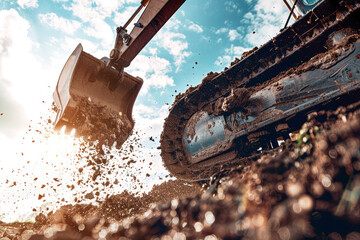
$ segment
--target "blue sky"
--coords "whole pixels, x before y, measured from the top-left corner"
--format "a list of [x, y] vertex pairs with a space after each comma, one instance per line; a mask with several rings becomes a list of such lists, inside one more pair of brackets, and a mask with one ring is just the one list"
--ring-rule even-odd
[[[40, 117], [45, 116], [52, 101], [52, 93], [63, 65], [78, 43], [82, 43], [85, 51], [99, 58], [108, 55], [113, 46], [116, 27], [125, 23], [134, 10], [139, 6], [139, 0], [1, 0], [0, 5], [0, 114], [0, 145], [2, 149], [0, 176], [0, 185], [9, 177], [15, 177], [12, 169], [23, 169], [24, 162], [31, 160], [33, 168], [47, 171], [47, 166], [43, 166], [41, 153], [45, 147], [41, 144], [28, 146], [24, 138], [29, 124], [41, 121]], [[264, 43], [276, 35], [285, 23], [288, 13], [281, 0], [187, 0], [181, 8], [133, 61], [130, 67], [124, 70], [131, 74], [143, 78], [144, 84], [134, 108], [134, 116], [136, 123], [136, 130], [140, 132], [144, 147], [140, 152], [145, 156], [152, 156], [157, 174], [162, 176], [167, 172], [162, 166], [157, 147], [164, 119], [168, 113], [168, 109], [177, 93], [185, 91], [189, 85], [195, 86], [200, 83], [202, 78], [210, 71], [222, 71], [236, 57], [240, 58], [242, 52]], [[10, 193], [5, 198], [4, 202], [16, 197], [23, 191], [32, 191], [30, 186], [11, 192], [8, 188], [4, 190]], [[20, 152], [25, 152], [27, 157], [19, 157]], [[155, 138], [155, 142], [149, 141], [150, 136]], [[30, 193], [29, 198], [38, 196]]]

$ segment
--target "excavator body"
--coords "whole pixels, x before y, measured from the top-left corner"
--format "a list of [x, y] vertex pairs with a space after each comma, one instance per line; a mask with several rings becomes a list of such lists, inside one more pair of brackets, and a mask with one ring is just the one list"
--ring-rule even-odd
[[[171, 173], [178, 178], [189, 181], [201, 181], [209, 178], [223, 169], [239, 165], [264, 151], [278, 147], [279, 140], [289, 140], [290, 134], [299, 130], [309, 114], [314, 111], [349, 104], [357, 100], [360, 92], [360, 5], [357, 0], [290, 0], [292, 6], [284, 0], [291, 13], [284, 27], [278, 35], [260, 47], [244, 54], [221, 73], [211, 73], [196, 87], [190, 88], [184, 93], [177, 96], [164, 125], [160, 141], [161, 154], [164, 164]], [[108, 108], [120, 116], [127, 116], [121, 122], [129, 122], [118, 142], [122, 143], [129, 136], [134, 125], [131, 114], [135, 99], [142, 85], [142, 80], [126, 74], [123, 70], [186, 0], [151, 0], [142, 2], [146, 7], [131, 33], [127, 34], [123, 27], [118, 28], [115, 46], [110, 55], [110, 59], [99, 60], [84, 52], [80, 44], [70, 57], [61, 74], [54, 96], [55, 102], [59, 109], [54, 128], [59, 128], [63, 125], [75, 122], [74, 127], [82, 124], [77, 119], [77, 107], [81, 107], [83, 99]], [[296, 19], [295, 23], [287, 27], [291, 14]]]

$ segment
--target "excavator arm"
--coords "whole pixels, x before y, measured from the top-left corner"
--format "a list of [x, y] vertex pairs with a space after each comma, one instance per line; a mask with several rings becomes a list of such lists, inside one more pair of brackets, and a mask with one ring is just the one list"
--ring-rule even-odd
[[129, 35], [126, 35], [126, 31], [127, 23], [128, 25], [140, 9], [138, 9], [125, 25], [122, 27], [117, 28], [117, 36], [115, 46], [110, 55], [111, 62], [115, 65], [125, 67], [129, 66], [131, 62], [139, 53], [180, 7], [186, 0], [150, 0], [146, 1], [142, 1], [140, 8], [147, 4], [147, 6], [132, 30]]
[[[134, 122], [132, 118], [132, 110], [134, 103], [143, 83], [142, 79], [132, 76], [124, 71], [125, 67], [129, 66], [131, 62], [186, 0], [142, 0], [140, 6], [123, 27], [117, 27], [117, 35], [114, 48], [110, 53], [110, 58], [106, 57], [99, 59], [85, 52], [80, 43], [76, 48], [67, 61], [61, 73], [53, 96], [57, 109], [57, 115], [54, 125], [55, 130], [61, 130], [65, 127], [65, 131], [70, 133], [72, 129], [76, 129], [76, 135], [88, 137], [102, 131], [100, 122], [106, 122], [110, 126], [107, 126], [108, 133], [103, 135], [110, 138], [106, 140], [109, 146], [115, 141], [119, 147], [127, 138], [131, 133], [134, 126]], [[129, 34], [126, 29], [135, 17], [145, 6], [144, 11]], [[112, 123], [109, 123], [109, 119], [113, 119]], [[96, 114], [91, 113], [93, 110]]]

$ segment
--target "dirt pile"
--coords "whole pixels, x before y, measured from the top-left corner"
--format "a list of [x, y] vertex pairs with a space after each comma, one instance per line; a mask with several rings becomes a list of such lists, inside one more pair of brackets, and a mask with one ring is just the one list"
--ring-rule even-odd
[[126, 191], [120, 194], [110, 196], [97, 206], [88, 204], [65, 205], [56, 211], [45, 214], [41, 213], [37, 215], [34, 224], [28, 223], [15, 223], [9, 224], [0, 222], [0, 238], [5, 237], [12, 239], [18, 239], [21, 235], [22, 239], [81, 239], [85, 236], [92, 236], [93, 230], [99, 223], [107, 226], [111, 223], [118, 222], [129, 216], [134, 216], [138, 214], [143, 213], [158, 202], [166, 201], [183, 196], [191, 197], [202, 192], [198, 185], [191, 185], [178, 180], [171, 180], [159, 185], [155, 185], [151, 191], [142, 195], [137, 196]]
[[136, 196], [125, 191], [117, 195], [109, 196], [105, 201], [100, 204], [101, 211], [104, 216], [112, 218], [116, 220], [120, 220], [126, 217], [145, 212], [151, 204], [159, 202], [167, 201], [171, 201], [172, 199], [186, 196], [190, 196], [189, 197], [201, 192], [200, 186], [196, 185], [187, 184], [181, 181], [177, 180], [170, 180], [159, 185], [155, 185], [149, 193], [146, 193], [140, 196]]
[[[65, 239], [149, 239], [153, 238], [166, 239], [277, 239], [358, 239], [360, 235], [358, 228], [360, 221], [360, 189], [360, 103], [346, 107], [341, 107], [334, 111], [322, 111], [310, 114], [300, 133], [296, 142], [286, 141], [274, 154], [262, 156], [244, 169], [240, 170], [232, 169], [215, 176], [206, 192], [192, 197], [180, 197], [157, 204], [152, 204], [147, 210], [135, 212], [125, 211], [129, 209], [140, 209], [138, 202], [128, 196], [110, 198], [112, 207], [124, 204], [131, 207], [119, 208], [112, 208], [111, 217], [97, 215], [91, 216], [70, 213], [70, 218], [66, 218], [61, 224], [43, 224], [40, 230], [32, 229], [34, 235], [29, 239]], [[167, 193], [168, 188], [155, 193]], [[142, 215], [133, 215], [142, 211]]]

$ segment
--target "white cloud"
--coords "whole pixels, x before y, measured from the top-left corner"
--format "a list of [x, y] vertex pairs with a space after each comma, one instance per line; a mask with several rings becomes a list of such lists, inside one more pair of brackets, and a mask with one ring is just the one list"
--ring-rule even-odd
[[249, 12], [244, 15], [244, 20], [242, 20], [248, 24], [251, 24], [255, 19], [255, 15], [253, 13]]
[[231, 56], [227, 55], [223, 56], [219, 56], [215, 62], [215, 65], [219, 66], [223, 66], [224, 67], [229, 65], [232, 60]]
[[217, 30], [216, 30], [215, 34], [218, 34], [225, 33], [229, 31], [229, 29], [225, 28], [221, 28]]
[[[0, 89], [1, 103], [0, 103], [2, 111], [6, 117], [0, 120], [5, 121], [0, 124], [1, 132], [13, 136], [24, 130], [26, 123], [31, 117], [39, 115], [39, 109], [43, 108], [42, 100], [50, 100], [51, 94], [47, 86], [50, 85], [48, 80], [56, 77], [49, 73], [52, 71], [43, 67], [38, 58], [34, 56], [33, 49], [37, 45], [28, 37], [28, 32], [30, 28], [29, 22], [20, 16], [15, 9], [0, 11]], [[37, 94], [41, 92], [45, 95]]]
[[59, 41], [59, 39], [54, 37], [51, 37], [50, 42], [51, 45], [57, 44]]
[[81, 23], [77, 21], [73, 20], [66, 19], [62, 17], [57, 16], [55, 13], [47, 13], [45, 14], [39, 14], [40, 21], [45, 24], [46, 24], [55, 29], [61, 30], [62, 31], [68, 34], [72, 34], [76, 31], [81, 27]]
[[[186, 28], [191, 25], [196, 24], [189, 20], [184, 23], [175, 18], [171, 18], [164, 26], [155, 36], [152, 41], [158, 48], [163, 49], [173, 56], [174, 61], [173, 63], [176, 67], [175, 72], [178, 72], [180, 70], [181, 66], [185, 61], [187, 57], [191, 56], [191, 51], [188, 51], [188, 43], [186, 39], [186, 35], [178, 32], [180, 27], [182, 27], [182, 29]], [[199, 26], [201, 30], [203, 29]]]
[[139, 2], [138, 0], [121, 0], [119, 1], [127, 4], [137, 4], [138, 6]]
[[245, 37], [246, 41], [253, 46], [257, 46], [264, 43], [274, 37], [279, 31], [283, 26], [285, 22], [288, 15], [288, 10], [281, 1], [266, 1], [258, 0], [252, 11], [244, 15], [243, 23], [251, 25], [247, 29], [248, 34]]
[[[242, 45], [238, 46], [231, 44], [230, 48], [226, 48], [224, 55], [217, 58], [215, 64], [219, 66], [228, 66], [235, 57], [240, 58], [243, 52], [250, 50], [252, 47], [261, 45], [275, 36], [279, 31], [283, 25], [287, 15], [288, 15], [288, 11], [281, 1], [270, 1], [260, 0], [256, 1], [250, 0], [245, 0], [249, 3], [255, 2], [255, 6], [250, 12], [246, 13], [241, 21], [243, 24], [236, 29], [221, 28], [214, 32], [217, 34], [226, 34], [230, 41], [234, 41], [238, 39], [242, 39]], [[244, 32], [248, 32], [243, 38], [240, 33]], [[222, 40], [218, 40], [218, 42]]]
[[233, 41], [237, 39], [241, 38], [241, 36], [239, 32], [235, 29], [224, 28], [220, 28], [215, 31], [215, 34], [220, 35], [227, 35], [227, 36], [231, 42], [232, 41]]
[[63, 51], [60, 53], [61, 55], [65, 53], [66, 55], [64, 56], [68, 57], [73, 51], [79, 43], [81, 43], [84, 51], [100, 59], [101, 58], [105, 56], [109, 57], [108, 56], [110, 51], [107, 49], [103, 49], [99, 48], [99, 45], [93, 42], [86, 39], [81, 38], [65, 37], [65, 39], [61, 41], [61, 42], [60, 46]]
[[140, 2], [137, 0], [105, 0], [107, 1], [101, 0], [75, 0], [68, 9], [72, 11], [74, 15], [80, 18], [86, 22], [90, 22], [94, 19], [99, 19], [103, 20], [108, 17], [111, 17], [114, 13], [116, 14], [120, 7], [124, 6], [124, 4], [134, 4], [138, 5]]
[[164, 88], [167, 86], [174, 86], [174, 80], [168, 75], [171, 71], [171, 66], [169, 61], [163, 58], [155, 57], [154, 56], [150, 57], [143, 55], [138, 55], [133, 61], [130, 67], [126, 68], [125, 71], [130, 73], [131, 75], [140, 77], [144, 80], [144, 84], [141, 90], [140, 94], [144, 95], [149, 91], [150, 87], [160, 88]]
[[121, 4], [121, 2], [120, 1], [110, 0], [105, 1], [95, 0], [74, 0], [74, 1], [69, 9], [73, 11], [73, 15], [78, 17], [81, 19], [85, 22], [90, 22], [95, 19], [100, 19], [102, 20], [106, 18], [111, 16], [112, 12], [117, 10]]
[[[172, 56], [174, 61], [173, 63], [176, 67], [176, 72], [180, 70], [181, 65], [184, 63], [186, 58], [190, 56], [191, 52], [188, 49], [188, 42], [186, 41], [186, 37], [183, 33], [179, 33], [178, 31], [180, 27], [185, 28], [195, 23], [188, 20], [184, 23], [175, 18], [171, 18], [164, 26], [154, 37], [151, 41], [153, 44], [157, 46], [159, 50], [163, 49], [168, 52]], [[197, 28], [196, 30], [201, 31]]]
[[98, 45], [92, 42], [85, 39], [78, 38], [74, 38], [66, 37], [64, 41], [60, 44], [61, 48], [67, 52], [71, 53], [80, 42], [85, 50], [85, 51], [93, 53], [98, 47]]
[[157, 34], [156, 38], [158, 47], [164, 48], [166, 50], [174, 57], [174, 65], [177, 66], [176, 72], [177, 71], [178, 71], [180, 67], [181, 64], [185, 62], [185, 58], [189, 56], [190, 56], [191, 52], [190, 51], [186, 51], [188, 48], [188, 42], [186, 41], [186, 37], [185, 35], [181, 33], [177, 33], [169, 31], [161, 31]]
[[152, 106], [147, 106], [143, 104], [140, 104], [136, 106], [136, 110], [135, 112], [139, 115], [147, 117], [151, 117], [154, 113], [154, 107]]
[[215, 62], [216, 65], [219, 66], [226, 67], [224, 66], [229, 66], [231, 62], [232, 61], [236, 58], [240, 58], [243, 53], [244, 52], [250, 50], [249, 48], [245, 48], [241, 46], [235, 46], [232, 44], [230, 48], [226, 48], [225, 51], [226, 54], [223, 57], [219, 56]]
[[189, 25], [189, 30], [193, 31], [197, 33], [202, 33], [203, 31], [202, 27], [192, 22], [190, 26]]
[[246, 36], [247, 41], [251, 44], [255, 46], [258, 46], [265, 43], [267, 41], [274, 37], [278, 33], [280, 29], [279, 26], [273, 25], [266, 25], [262, 26], [259, 26], [254, 33], [248, 33]]
[[240, 13], [241, 11], [238, 5], [237, 6], [237, 2], [229, 1], [227, 1], [223, 4], [225, 4], [225, 10], [231, 13], [234, 12]]
[[[108, 18], [113, 17], [114, 22], [118, 25], [123, 25], [133, 13], [137, 7], [129, 6], [124, 10], [119, 13], [119, 9], [125, 5], [123, 4], [131, 4], [135, 3], [137, 6], [139, 2], [138, 0], [109, 0], [105, 1], [101, 0], [74, 0], [70, 7], [64, 7], [68, 10], [72, 10], [74, 16], [79, 17], [84, 23], [88, 23], [91, 25], [83, 30], [88, 36], [94, 37], [102, 41], [101, 47], [105, 49], [110, 49], [114, 43], [115, 37], [115, 26], [111, 26], [106, 23], [105, 19]], [[132, 24], [130, 24], [129, 29], [132, 29]], [[140, 13], [138, 17], [142, 14]]]
[[149, 48], [149, 51], [151, 55], [156, 56], [157, 54], [158, 49], [156, 48]]
[[212, 38], [209, 36], [201, 35], [201, 39], [207, 42], [211, 42]]
[[[149, 159], [149, 155], [151, 160], [153, 163], [152, 169], [159, 175], [163, 174], [168, 174], [168, 172], [163, 166], [162, 160], [160, 156], [160, 150], [156, 148], [159, 144], [160, 135], [163, 129], [164, 120], [168, 116], [169, 110], [169, 106], [165, 105], [161, 107], [150, 106], [142, 104], [138, 104], [134, 106], [133, 116], [134, 114], [135, 126], [134, 131], [140, 132], [140, 142], [145, 146], [149, 146], [145, 149], [140, 149], [144, 152], [143, 157], [145, 159]], [[153, 139], [154, 142], [150, 141], [150, 138]], [[150, 145], [153, 148], [149, 148]]]
[[175, 31], [179, 30], [180, 26], [181, 27], [185, 25], [179, 20], [175, 18], [170, 18], [170, 20], [165, 24], [163, 28], [167, 31]]
[[147, 140], [151, 137], [157, 140], [159, 140], [163, 127], [164, 120], [168, 116], [169, 110], [169, 105], [164, 105], [160, 108], [152, 106], [148, 106], [143, 104], [139, 104], [134, 106], [134, 118], [136, 123], [135, 126], [136, 129], [141, 129], [142, 131], [146, 130], [142, 136], [142, 141]]
[[228, 36], [230, 41], [233, 41], [241, 37], [241, 35], [236, 31], [238, 30], [232, 29], [230, 31], [229, 29]]
[[241, 57], [242, 53], [246, 51], [250, 50], [250, 48], [246, 48], [239, 46], [235, 46], [232, 44], [230, 48], [225, 49], [225, 51], [226, 53], [235, 57]]
[[17, 2], [20, 7], [24, 9], [27, 8], [37, 8], [38, 6], [37, 0], [18, 0]]
[[115, 40], [115, 34], [110, 26], [104, 21], [100, 19], [96, 19], [91, 20], [90, 25], [90, 27], [86, 27], [84, 30], [85, 33], [90, 36], [101, 40], [102, 46], [105, 49], [111, 49]]

